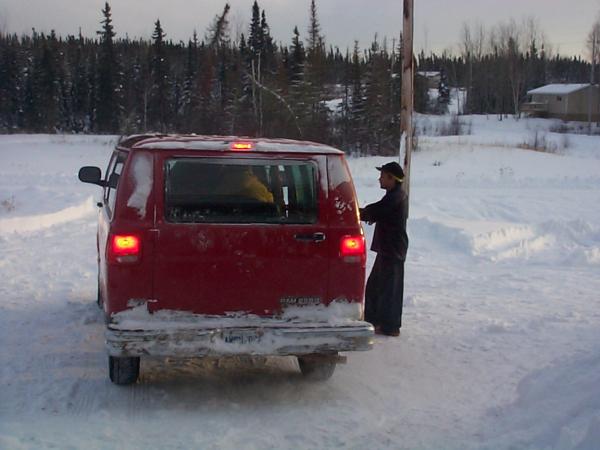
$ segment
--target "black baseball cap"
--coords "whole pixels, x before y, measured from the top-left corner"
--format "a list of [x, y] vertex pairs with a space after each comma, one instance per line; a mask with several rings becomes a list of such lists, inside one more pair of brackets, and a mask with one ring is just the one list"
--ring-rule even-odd
[[380, 171], [385, 172], [393, 176], [398, 182], [402, 182], [404, 178], [404, 173], [402, 167], [396, 162], [391, 162], [375, 168]]

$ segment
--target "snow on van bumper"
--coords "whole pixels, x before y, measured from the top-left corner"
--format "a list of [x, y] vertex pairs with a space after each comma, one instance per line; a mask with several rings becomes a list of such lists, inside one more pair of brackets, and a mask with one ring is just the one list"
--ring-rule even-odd
[[106, 343], [109, 356], [215, 356], [238, 355], [297, 355], [346, 351], [363, 351], [372, 349], [374, 332], [372, 325], [366, 322], [351, 318], [316, 322], [306, 320], [306, 316], [294, 318], [264, 318], [244, 316], [240, 317], [208, 317], [190, 314], [154, 315], [144, 313], [146, 320], [142, 320], [137, 312], [108, 324], [106, 335]]

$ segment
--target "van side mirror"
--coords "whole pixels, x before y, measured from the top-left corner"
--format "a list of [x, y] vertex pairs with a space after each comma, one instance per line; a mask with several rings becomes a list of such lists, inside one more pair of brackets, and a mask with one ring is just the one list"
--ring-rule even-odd
[[80, 169], [78, 175], [79, 180], [85, 183], [95, 184], [104, 187], [105, 183], [101, 178], [101, 171], [98, 167], [90, 166], [85, 166]]

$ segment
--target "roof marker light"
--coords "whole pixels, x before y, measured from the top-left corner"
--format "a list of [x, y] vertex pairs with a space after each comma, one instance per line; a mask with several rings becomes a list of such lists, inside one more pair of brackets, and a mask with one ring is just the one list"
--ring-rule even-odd
[[231, 150], [253, 150], [255, 145], [251, 142], [243, 142], [239, 141], [237, 142], [233, 142], [231, 145]]

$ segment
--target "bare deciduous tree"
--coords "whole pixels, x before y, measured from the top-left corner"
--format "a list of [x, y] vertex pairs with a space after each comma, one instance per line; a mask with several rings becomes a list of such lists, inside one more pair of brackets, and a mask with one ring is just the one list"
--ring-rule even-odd
[[7, 24], [8, 26], [8, 14], [5, 7], [0, 7], [0, 35], [4, 35], [8, 33]]
[[591, 66], [590, 77], [590, 84], [592, 85], [589, 90], [588, 103], [588, 124], [591, 134], [591, 129], [593, 105], [593, 95], [596, 78], [595, 73], [595, 69], [600, 59], [600, 15], [594, 23], [587, 39], [587, 48], [589, 53]]

